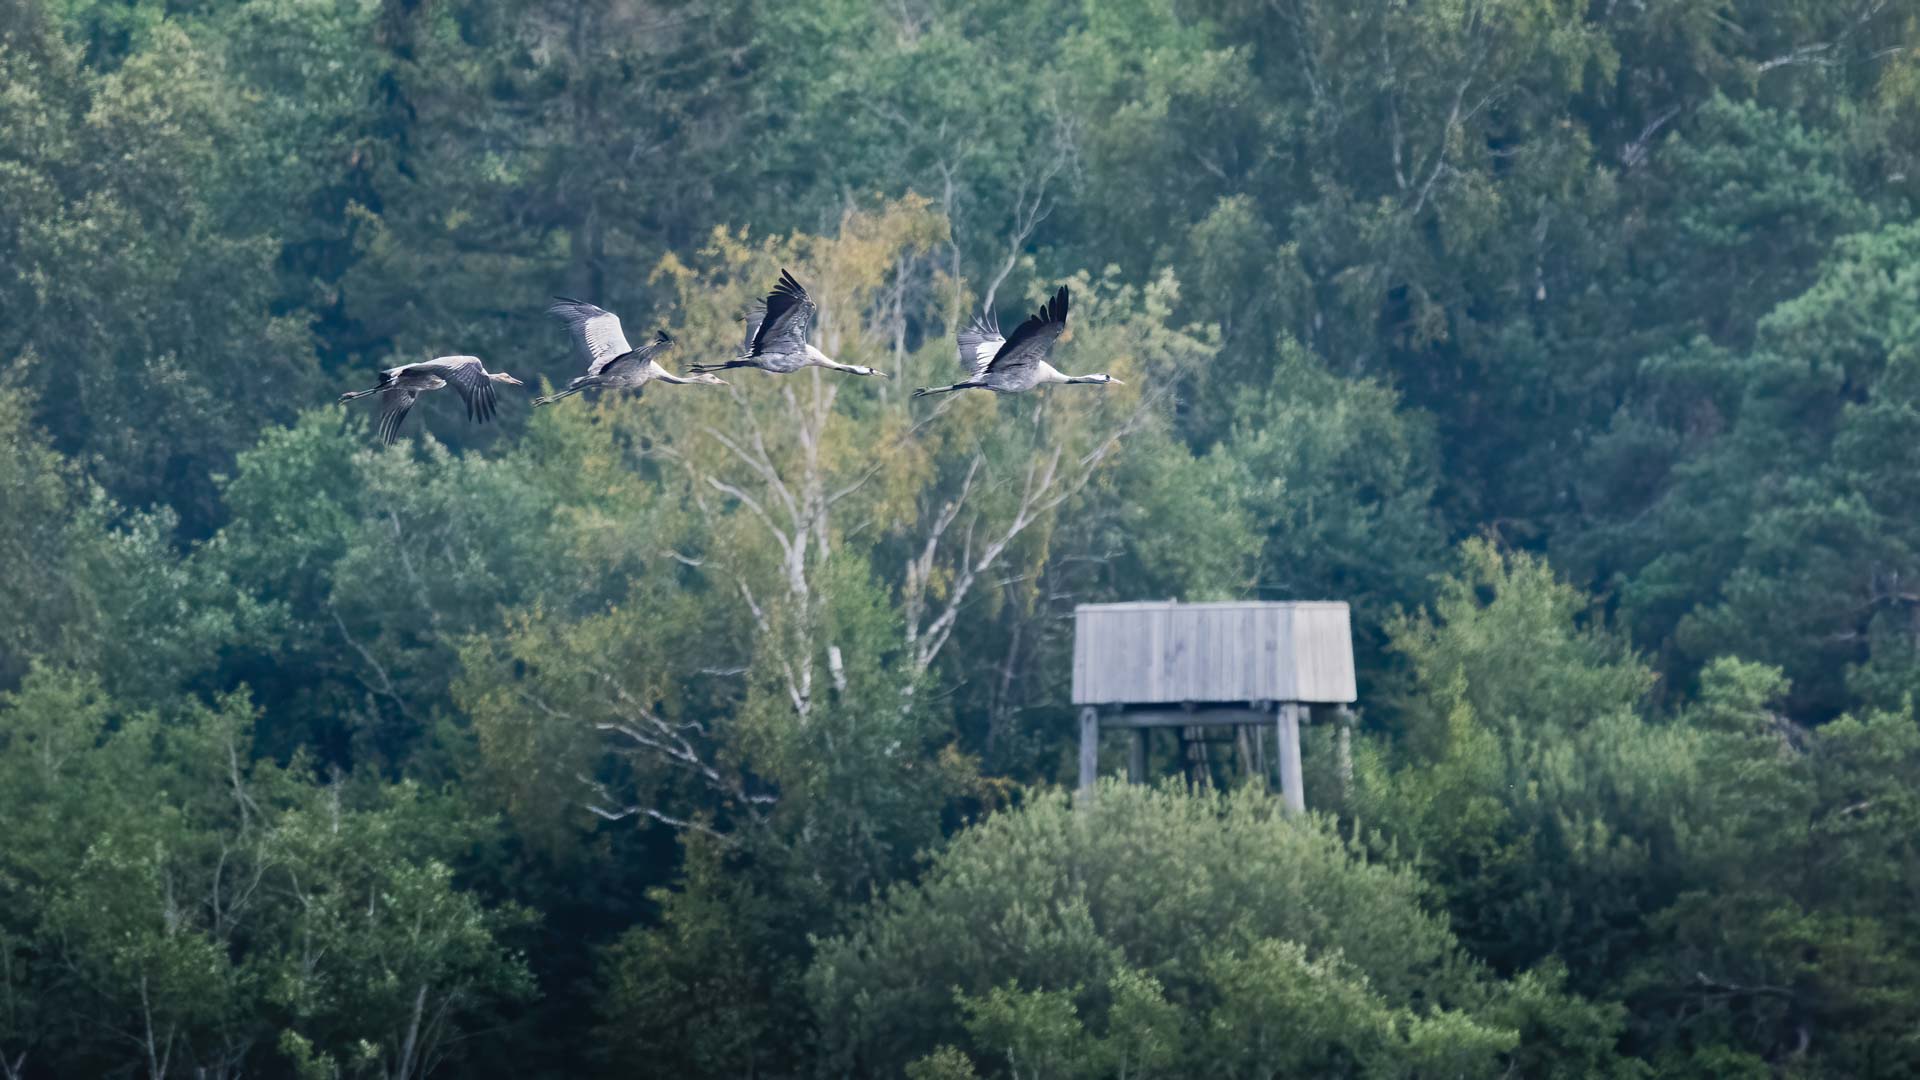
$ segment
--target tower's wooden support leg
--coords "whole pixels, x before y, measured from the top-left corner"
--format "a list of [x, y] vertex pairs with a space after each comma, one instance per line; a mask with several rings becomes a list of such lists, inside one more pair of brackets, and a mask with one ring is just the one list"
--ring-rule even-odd
[[1304, 798], [1300, 749], [1299, 717], [1302, 706], [1293, 702], [1278, 706], [1277, 735], [1283, 799], [1288, 811], [1304, 812]]
[[1275, 713], [1278, 707], [1271, 700], [1259, 699], [1248, 703], [1256, 719], [1247, 726], [1253, 738], [1258, 771], [1264, 790], [1272, 791], [1275, 784], [1275, 772], [1278, 750], [1276, 746], [1276, 760], [1269, 760], [1266, 750], [1266, 735], [1268, 724], [1263, 718], [1266, 714]]
[[1182, 767], [1186, 770], [1190, 785], [1196, 790], [1206, 790], [1212, 787], [1211, 764], [1205, 737], [1205, 728], [1197, 725], [1181, 727], [1182, 751]]
[[1352, 735], [1353, 713], [1347, 706], [1341, 705], [1338, 710], [1337, 766], [1341, 784], [1341, 797], [1344, 801], [1352, 799], [1353, 775], [1353, 763], [1351, 739]]
[[1079, 770], [1079, 790], [1084, 794], [1090, 794], [1097, 780], [1099, 740], [1099, 722], [1097, 710], [1092, 707], [1086, 707], [1081, 711]]

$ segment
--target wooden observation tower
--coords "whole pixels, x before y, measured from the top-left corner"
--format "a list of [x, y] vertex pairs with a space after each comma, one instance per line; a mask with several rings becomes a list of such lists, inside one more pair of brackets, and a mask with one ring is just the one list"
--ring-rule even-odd
[[1345, 602], [1256, 602], [1200, 603], [1151, 602], [1078, 605], [1076, 609], [1072, 702], [1081, 709], [1079, 784], [1084, 792], [1097, 779], [1099, 738], [1103, 729], [1123, 729], [1130, 732], [1129, 779], [1144, 781], [1149, 732], [1154, 728], [1249, 727], [1257, 740], [1269, 725], [1276, 731], [1282, 795], [1289, 809], [1304, 810], [1299, 727], [1305, 709], [1313, 704], [1346, 705], [1356, 698], [1349, 609]]

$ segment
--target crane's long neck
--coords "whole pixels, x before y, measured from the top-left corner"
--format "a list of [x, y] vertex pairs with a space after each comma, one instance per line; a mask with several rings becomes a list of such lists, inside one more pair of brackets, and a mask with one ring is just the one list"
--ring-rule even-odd
[[877, 375], [881, 373], [876, 370], [865, 366], [843, 364], [832, 359], [810, 344], [806, 344], [805, 349], [806, 362], [810, 366], [814, 366], [861, 375]]
[[864, 370], [837, 362], [809, 343], [804, 346], [806, 362], [809, 366], [816, 366], [834, 370], [847, 371]]
[[1103, 373], [1098, 373], [1083, 375], [1068, 375], [1059, 371], [1050, 364], [1043, 362], [1040, 365], [1040, 375], [1039, 382], [1057, 384], [1103, 384], [1110, 381], [1110, 377]]

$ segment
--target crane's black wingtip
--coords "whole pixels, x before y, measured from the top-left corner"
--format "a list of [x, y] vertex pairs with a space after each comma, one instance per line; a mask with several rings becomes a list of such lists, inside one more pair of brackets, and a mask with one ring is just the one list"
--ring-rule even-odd
[[802, 299], [806, 297], [806, 291], [790, 271], [783, 267], [780, 276], [775, 292], [797, 299]]
[[675, 344], [674, 338], [664, 329], [656, 329], [655, 345], [671, 347]]

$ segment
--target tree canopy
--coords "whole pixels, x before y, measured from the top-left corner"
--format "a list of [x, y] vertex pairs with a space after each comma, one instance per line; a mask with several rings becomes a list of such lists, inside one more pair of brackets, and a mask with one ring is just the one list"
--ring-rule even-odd
[[[1920, 9], [1908, 2], [1437, 0], [765, 5], [757, 0], [0, 0], [0, 1077], [847, 1076], [1907, 1076], [1920, 1068], [1920, 800], [1920, 486]], [[1079, 602], [1163, 599], [1341, 599], [1352, 605], [1361, 705], [1306, 729], [1307, 815], [1283, 816], [1245, 745], [1185, 743], [1147, 785], [1072, 799], [1071, 612]], [[669, 331], [674, 369], [733, 356], [745, 311], [786, 268], [807, 284], [820, 348], [895, 379], [730, 371], [729, 384], [583, 394], [535, 412], [527, 399], [580, 373], [548, 298], [572, 295], [618, 312], [632, 341]], [[953, 332], [984, 309], [1008, 326], [1064, 283], [1073, 303], [1058, 363], [1123, 383], [911, 398], [958, 377]], [[454, 353], [515, 374], [492, 425], [469, 424], [454, 394], [423, 395], [398, 445], [380, 446], [365, 406], [333, 403], [381, 369]]]

